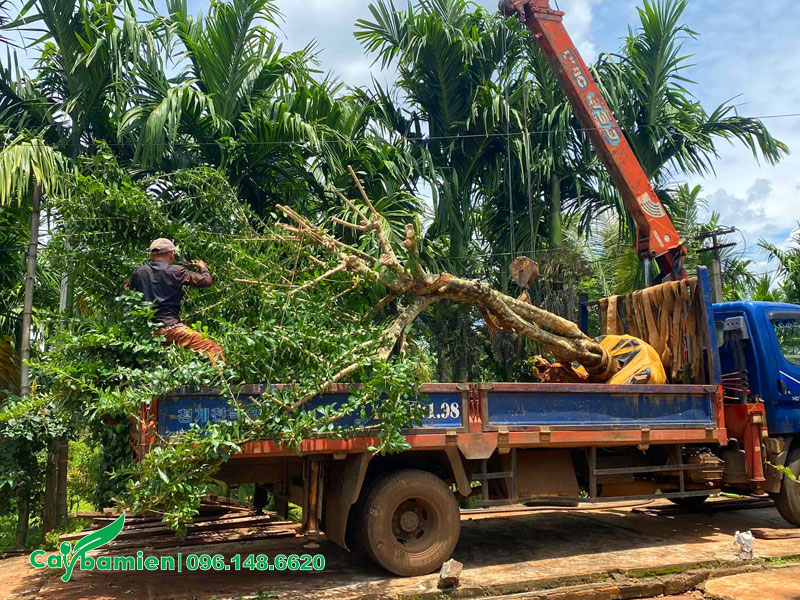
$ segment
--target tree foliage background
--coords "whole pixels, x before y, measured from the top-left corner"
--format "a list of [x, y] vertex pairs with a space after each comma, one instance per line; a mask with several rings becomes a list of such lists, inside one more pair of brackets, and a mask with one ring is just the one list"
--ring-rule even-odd
[[[116, 497], [139, 509], [159, 506], [177, 529], [192, 516], [216, 469], [245, 440], [263, 436], [292, 444], [314, 430], [346, 436], [334, 418], [336, 410], [383, 421], [381, 452], [403, 449], [402, 427], [417, 417], [412, 388], [424, 380], [530, 379], [526, 358], [538, 349], [508, 334], [490, 335], [476, 310], [441, 302], [422, 315], [401, 353], [380, 362], [373, 357], [381, 333], [397, 309], [396, 301], [371, 311], [387, 293], [380, 285], [333, 275], [295, 294], [290, 290], [316, 280], [336, 263], [309, 244], [285, 245], [275, 205], [282, 204], [371, 254], [376, 241], [359, 238], [335, 220], [354, 221], [355, 213], [333, 191], [362, 202], [347, 167], [352, 166], [397, 242], [409, 223], [421, 237], [420, 258], [429, 270], [483, 279], [504, 292], [514, 292], [507, 266], [519, 254], [538, 260], [544, 274], [531, 292], [537, 304], [573, 319], [578, 291], [595, 298], [640, 287], [643, 273], [632, 249], [631, 222], [542, 55], [521, 25], [463, 0], [419, 0], [403, 7], [377, 0], [353, 27], [367, 54], [399, 75], [394, 86], [355, 88], [317, 71], [313, 46], [288, 54], [278, 42], [279, 13], [271, 0], [213, 2], [206, 16], [192, 15], [185, 0], [169, 0], [162, 14], [147, 0], [137, 4], [115, 0], [33, 0], [18, 8], [4, 3], [2, 31], [21, 33], [35, 66], [26, 73], [12, 48], [0, 63], [0, 389], [4, 389], [0, 406], [0, 502], [6, 514], [28, 505], [19, 518], [24, 543], [29, 513], [38, 524], [49, 449], [55, 439], [69, 438], [95, 451], [86, 501], [100, 507]], [[602, 55], [593, 70], [630, 142], [688, 244], [690, 265], [709, 259], [694, 237], [719, 221], [700, 222], [701, 190], [675, 183], [712, 169], [720, 141], [742, 143], [758, 158], [774, 163], [789, 151], [760, 121], [740, 115], [730, 102], [707, 110], [691, 94], [684, 40], [698, 35], [682, 22], [687, 0], [646, 0], [622, 47]], [[139, 263], [151, 238], [173, 237], [183, 258], [209, 262], [216, 285], [187, 295], [183, 318], [222, 342], [228, 359], [222, 369], [153, 338], [152, 312], [121, 285]], [[127, 448], [127, 421], [153, 396], [181, 385], [217, 384], [236, 403], [235, 384], [243, 382], [291, 383], [257, 403], [257, 413], [165, 445], [134, 466]], [[43, 189], [41, 250], [36, 272], [33, 357], [34, 393], [19, 397], [20, 316], [34, 183]], [[796, 302], [797, 254], [770, 248], [787, 283], [782, 289], [749, 274], [747, 262], [726, 256], [727, 297], [758, 297], [776, 293]], [[365, 386], [342, 407], [287, 410], [355, 361], [361, 366], [349, 379]], [[133, 471], [130, 484], [106, 474]]]

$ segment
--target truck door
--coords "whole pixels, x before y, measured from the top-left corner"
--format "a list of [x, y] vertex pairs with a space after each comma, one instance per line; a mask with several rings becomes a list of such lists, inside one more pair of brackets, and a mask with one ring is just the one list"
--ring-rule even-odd
[[800, 311], [781, 311], [770, 311], [768, 317], [771, 327], [770, 335], [774, 345], [777, 372], [775, 401], [770, 415], [769, 424], [771, 435], [800, 433]]

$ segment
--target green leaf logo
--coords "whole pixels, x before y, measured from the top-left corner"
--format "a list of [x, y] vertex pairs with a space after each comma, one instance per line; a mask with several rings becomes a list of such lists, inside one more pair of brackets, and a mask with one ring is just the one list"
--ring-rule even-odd
[[74, 567], [79, 559], [83, 559], [86, 553], [99, 547], [113, 540], [121, 531], [124, 525], [125, 517], [124, 512], [120, 517], [108, 525], [83, 537], [72, 547], [69, 542], [63, 542], [60, 546], [60, 551], [64, 559], [65, 573], [61, 578], [64, 583], [70, 580]]

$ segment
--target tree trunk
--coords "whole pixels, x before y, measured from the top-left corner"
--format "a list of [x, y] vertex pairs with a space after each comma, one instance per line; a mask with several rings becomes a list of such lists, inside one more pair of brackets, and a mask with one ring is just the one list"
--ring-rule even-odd
[[68, 456], [68, 440], [60, 438], [55, 441], [57, 468], [57, 479], [56, 510], [56, 523], [58, 527], [62, 526], [66, 520], [68, 513], [67, 490]]
[[461, 383], [466, 383], [468, 378], [468, 366], [465, 360], [457, 360], [455, 367], [455, 381]]
[[[68, 510], [67, 487], [68, 457], [69, 448], [67, 439], [59, 438], [55, 442], [57, 474], [56, 481], [55, 512], [55, 522], [57, 526], [61, 526], [67, 518]], [[72, 315], [74, 300], [74, 289], [72, 273], [72, 261], [68, 259], [66, 272], [62, 278], [59, 308], [66, 320]], [[65, 244], [65, 250], [69, 253], [70, 247], [69, 240]]]
[[17, 507], [18, 509], [18, 519], [15, 538], [15, 549], [21, 550], [25, 548], [29, 525], [30, 499], [31, 491], [29, 485], [25, 484], [19, 488]]
[[[384, 360], [390, 356], [403, 332], [422, 312], [435, 303], [444, 302], [478, 308], [490, 327], [519, 335], [544, 346], [560, 362], [577, 362], [586, 368], [593, 381], [608, 381], [621, 367], [609, 352], [581, 331], [573, 322], [528, 303], [493, 289], [483, 281], [457, 277], [447, 273], [432, 274], [425, 271], [420, 261], [418, 252], [419, 234], [414, 224], [408, 223], [405, 228], [406, 238], [398, 245], [404, 249], [405, 258], [402, 262], [393, 246], [390, 232], [384, 227], [383, 219], [365, 193], [352, 167], [351, 173], [370, 211], [371, 217], [338, 191], [342, 201], [352, 209], [359, 218], [356, 223], [334, 218], [335, 223], [369, 235], [374, 234], [377, 245], [379, 269], [374, 255], [337, 239], [287, 206], [277, 204], [277, 208], [295, 224], [279, 223], [278, 227], [290, 236], [280, 238], [292, 244], [308, 240], [338, 257], [338, 264], [322, 276], [297, 286], [289, 294], [306, 289], [324, 279], [325, 275], [346, 272], [356, 280], [369, 278], [382, 284], [390, 293], [376, 306], [384, 306], [388, 299], [406, 297], [410, 300], [404, 308], [400, 308], [397, 317], [381, 334], [377, 358]], [[337, 383], [360, 368], [360, 362], [355, 361], [331, 377], [327, 385]], [[456, 380], [468, 374], [467, 360], [456, 360]], [[295, 408], [314, 396], [309, 395], [290, 406]], [[455, 330], [465, 338], [465, 330], [456, 324]]]
[[81, 144], [82, 130], [80, 114], [74, 113], [69, 114], [72, 124], [72, 128], [70, 134], [70, 156], [73, 160], [77, 159], [81, 149]]
[[42, 518], [42, 535], [56, 528], [57, 521], [56, 512], [58, 477], [57, 473], [56, 442], [52, 441], [48, 451], [47, 460], [46, 483], [43, 504], [44, 504]]
[[515, 362], [515, 358], [514, 355], [508, 355], [504, 357], [505, 377], [506, 381], [510, 382], [514, 380]]
[[549, 240], [551, 248], [557, 248], [561, 246], [563, 242], [561, 211], [562, 210], [560, 180], [556, 174], [552, 174], [550, 178], [550, 193]]
[[461, 231], [456, 227], [451, 227], [450, 235], [449, 256], [453, 270], [460, 275], [463, 274], [464, 254], [464, 242]]
[[30, 393], [29, 368], [27, 362], [30, 357], [31, 345], [30, 341], [31, 336], [32, 313], [34, 288], [36, 273], [36, 264], [38, 248], [41, 192], [41, 185], [37, 181], [34, 186], [32, 207], [33, 207], [30, 230], [30, 238], [27, 256], [27, 269], [25, 282], [24, 301], [22, 319], [21, 346], [20, 351], [21, 371], [20, 395], [25, 396]]

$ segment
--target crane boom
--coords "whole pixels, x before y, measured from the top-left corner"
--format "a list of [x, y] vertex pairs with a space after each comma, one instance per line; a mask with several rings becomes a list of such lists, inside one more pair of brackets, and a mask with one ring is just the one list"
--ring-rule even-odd
[[563, 25], [563, 12], [551, 8], [548, 0], [500, 0], [500, 10], [507, 16], [518, 15], [530, 31], [533, 38], [544, 54], [581, 125], [586, 131], [601, 161], [609, 173], [637, 227], [637, 253], [641, 261], [655, 260], [660, 266], [660, 280], [678, 280], [687, 278], [683, 264], [685, 250], [675, 228], [595, 81]]

